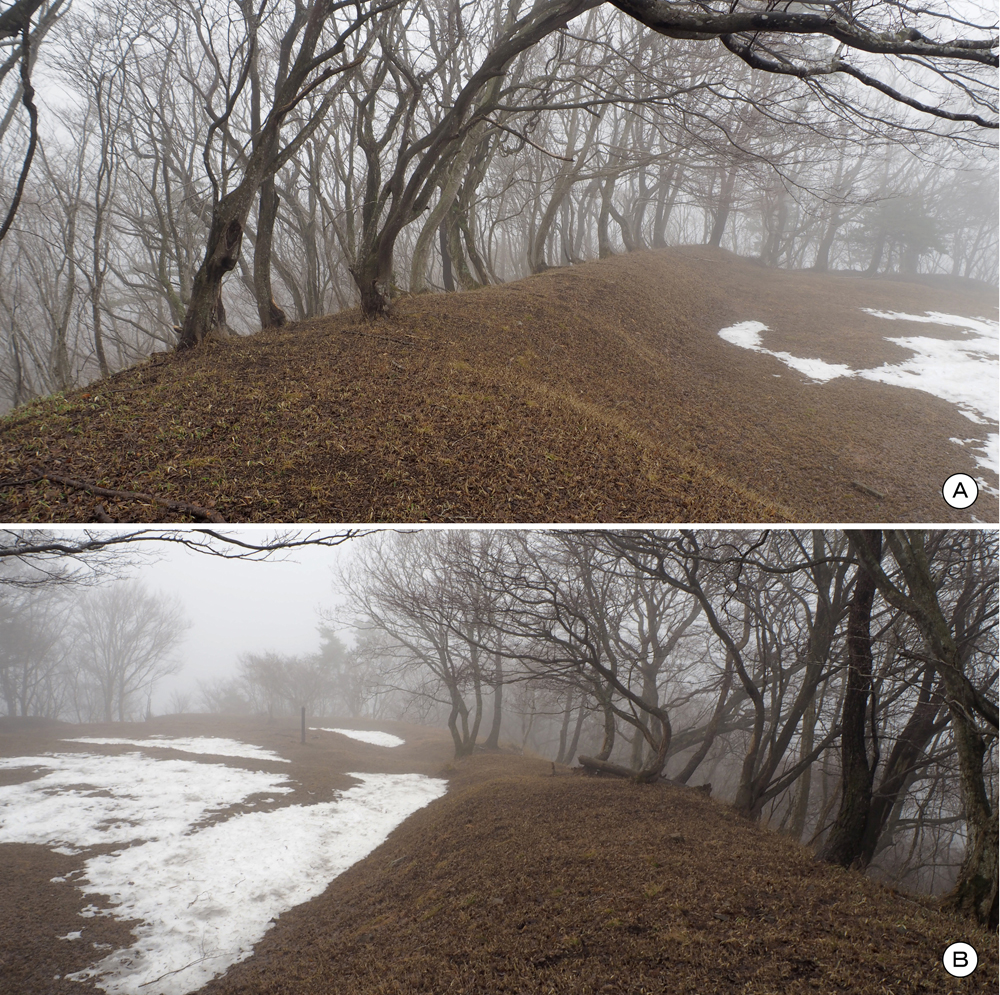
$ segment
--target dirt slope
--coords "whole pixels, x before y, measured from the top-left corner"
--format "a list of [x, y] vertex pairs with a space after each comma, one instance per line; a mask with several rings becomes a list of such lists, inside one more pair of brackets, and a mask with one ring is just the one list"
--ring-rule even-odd
[[[777, 330], [768, 347], [868, 367], [901, 360], [905, 351], [885, 341], [886, 324], [860, 308], [996, 315], [994, 294], [765, 269], [725, 252], [699, 247], [639, 253], [545, 273], [521, 282], [466, 293], [402, 298], [390, 319], [371, 325], [352, 310], [180, 355], [168, 354], [79, 391], [33, 403], [0, 422], [0, 518], [7, 521], [192, 520], [187, 503], [233, 522], [353, 521], [606, 522], [912, 521], [949, 522], [996, 519], [997, 501], [985, 493], [971, 511], [951, 511], [939, 496], [942, 482], [955, 471], [982, 475], [950, 439], [975, 437], [978, 429], [947, 403], [920, 392], [847, 378], [815, 385], [769, 356], [749, 352], [718, 339], [718, 330], [737, 321], [758, 320]], [[145, 499], [95, 494], [67, 480], [181, 502], [173, 507]], [[894, 321], [891, 335], [925, 333], [927, 328]]]
[[[200, 991], [206, 995], [360, 995], [565, 993], [771, 995], [820, 992], [859, 995], [996, 992], [997, 938], [937, 910], [934, 902], [901, 896], [852, 872], [816, 864], [807, 848], [737, 817], [727, 806], [694, 790], [586, 777], [538, 759], [482, 754], [458, 763], [448, 761], [448, 737], [440, 731], [390, 724], [383, 727], [406, 737], [406, 746], [381, 752], [315, 733], [300, 747], [295, 728], [191, 720], [162, 719], [145, 726], [51, 730], [55, 735], [222, 734], [280, 750], [293, 764], [281, 766], [319, 799], [350, 770], [374, 770], [372, 763], [449, 777], [449, 793], [402, 823], [378, 849], [331, 883], [322, 896], [282, 914], [248, 959]], [[79, 927], [83, 896], [49, 879], [67, 871], [75, 860], [33, 846], [0, 846], [0, 991], [7, 995], [56, 995], [93, 989], [52, 978], [84, 966], [78, 946], [54, 938]], [[971, 978], [953, 980], [940, 965], [941, 952], [955, 940], [973, 943], [981, 965]], [[0, 755], [15, 755], [57, 746], [38, 730], [0, 734]], [[116, 945], [128, 942], [128, 924], [100, 917], [87, 920], [88, 935]]]

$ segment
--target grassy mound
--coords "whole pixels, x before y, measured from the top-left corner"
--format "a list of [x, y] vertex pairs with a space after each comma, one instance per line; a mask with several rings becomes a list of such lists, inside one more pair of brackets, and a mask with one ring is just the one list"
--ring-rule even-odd
[[[996, 938], [936, 910], [933, 902], [908, 899], [848, 871], [815, 863], [806, 847], [745, 821], [701, 793], [668, 785], [653, 787], [580, 776], [531, 759], [480, 756], [453, 767], [450, 794], [407, 820], [379, 849], [332, 883], [322, 896], [281, 916], [250, 958], [207, 986], [204, 995], [266, 995], [457, 993], [487, 995], [546, 992], [603, 993], [843, 993], [993, 992], [997, 973]], [[939, 962], [945, 948], [960, 937], [978, 948], [981, 966], [972, 978], [952, 979]]]
[[[874, 365], [906, 354], [885, 340], [886, 327], [859, 308], [992, 314], [996, 304], [985, 291], [973, 296], [911, 284], [766, 270], [730, 254], [703, 248], [646, 252], [547, 272], [520, 282], [458, 294], [404, 297], [387, 320], [369, 324], [351, 310], [180, 354], [157, 354], [148, 362], [80, 390], [31, 403], [0, 421], [0, 517], [8, 521], [181, 521], [209, 515], [232, 522], [371, 521], [579, 522], [970, 521], [969, 513], [952, 511], [940, 499], [940, 485], [951, 472], [976, 472], [972, 459], [947, 440], [974, 435], [976, 429], [947, 403], [919, 392], [851, 379], [813, 385], [772, 359], [722, 342], [718, 329], [741, 320], [760, 320], [781, 331], [777, 348], [832, 361]], [[988, 520], [997, 501], [983, 494], [974, 512]]]

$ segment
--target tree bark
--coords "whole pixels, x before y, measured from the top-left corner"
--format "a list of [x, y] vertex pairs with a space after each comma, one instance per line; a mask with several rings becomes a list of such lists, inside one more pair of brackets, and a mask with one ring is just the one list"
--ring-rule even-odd
[[500, 653], [495, 653], [494, 692], [493, 709], [491, 730], [484, 744], [484, 748], [491, 751], [499, 750], [499, 739], [502, 717], [502, 704], [503, 680], [502, 657]]
[[273, 175], [265, 176], [260, 188], [257, 235], [254, 248], [254, 264], [253, 279], [260, 323], [262, 328], [284, 326], [287, 321], [286, 312], [274, 301], [271, 279], [271, 265], [273, 232], [279, 201]]
[[[874, 762], [869, 763], [867, 717], [872, 679], [872, 655], [870, 629], [871, 612], [877, 585], [872, 573], [862, 561], [858, 566], [849, 614], [847, 639], [848, 659], [847, 688], [843, 705], [841, 738], [842, 778], [841, 807], [836, 821], [816, 859], [848, 867], [860, 857], [872, 801], [872, 784], [878, 757], [877, 744], [873, 742]], [[865, 545], [873, 562], [881, 561], [882, 537], [880, 530], [865, 530], [853, 533], [852, 543]]]

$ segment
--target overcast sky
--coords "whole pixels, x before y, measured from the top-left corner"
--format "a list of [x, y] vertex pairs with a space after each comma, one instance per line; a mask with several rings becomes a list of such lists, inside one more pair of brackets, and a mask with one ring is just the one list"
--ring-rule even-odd
[[[350, 546], [361, 539], [333, 548], [303, 548], [290, 552], [285, 559], [265, 562], [231, 561], [164, 545], [159, 562], [137, 567], [132, 575], [153, 590], [178, 596], [192, 625], [179, 652], [185, 667], [178, 676], [163, 680], [153, 701], [154, 713], [167, 711], [170, 694], [175, 688], [197, 689], [197, 681], [232, 675], [241, 652], [273, 650], [283, 654], [311, 653], [319, 648], [318, 609], [330, 609], [338, 603], [333, 584], [335, 567], [350, 558]], [[256, 541], [268, 533], [255, 532]], [[245, 537], [247, 532], [233, 533]]]

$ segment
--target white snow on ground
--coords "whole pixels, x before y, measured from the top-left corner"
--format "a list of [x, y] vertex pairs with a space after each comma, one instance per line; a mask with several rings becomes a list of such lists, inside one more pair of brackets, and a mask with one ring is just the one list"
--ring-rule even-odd
[[924, 316], [862, 309], [876, 317], [929, 323], [960, 328], [967, 338], [961, 340], [918, 337], [887, 338], [887, 340], [912, 351], [914, 355], [900, 364], [859, 371], [857, 375], [876, 381], [919, 389], [954, 403], [965, 416], [975, 423], [996, 423], [1000, 417], [997, 388], [1000, 352], [1000, 328], [996, 322], [931, 312]]
[[850, 376], [854, 372], [845, 364], [829, 364], [822, 360], [795, 357], [786, 352], [775, 352], [763, 347], [760, 333], [770, 329], [761, 322], [747, 321], [723, 329], [718, 333], [721, 338], [741, 347], [774, 357], [816, 382], [823, 382], [842, 376]]
[[340, 734], [367, 743], [387, 747], [396, 747], [404, 744], [405, 740], [388, 733], [376, 731], [364, 731], [336, 728], [326, 728], [318, 727], [311, 731], [326, 731]]
[[107, 738], [87, 737], [62, 740], [68, 742], [101, 745], [134, 745], [144, 747], [167, 748], [185, 752], [287, 762], [292, 762], [270, 750], [253, 746], [235, 740], [219, 737], [177, 737], [155, 736], [143, 739]]
[[[330, 881], [381, 843], [403, 819], [445, 793], [447, 782], [414, 774], [350, 774], [362, 783], [339, 794], [334, 802], [237, 815], [194, 832], [191, 827], [203, 817], [259, 791], [288, 792], [288, 777], [209, 763], [151, 758], [139, 752], [116, 757], [80, 754], [0, 759], [0, 768], [41, 767], [47, 771], [35, 780], [0, 788], [0, 842], [86, 845], [143, 840], [122, 850], [88, 859], [74, 881], [85, 894], [107, 895], [116, 918], [140, 920], [132, 946], [113, 951], [90, 968], [66, 977], [94, 983], [111, 995], [187, 995], [248, 956], [278, 914], [321, 893]], [[83, 919], [102, 913], [93, 904], [82, 912]]]
[[0, 842], [35, 843], [59, 848], [59, 852], [74, 853], [86, 847], [179, 835], [211, 812], [243, 801], [248, 796], [258, 792], [289, 793], [288, 776], [179, 759], [155, 759], [136, 752], [113, 757], [80, 752], [45, 756], [0, 758], [0, 768], [41, 767], [48, 769], [40, 778], [0, 788]]
[[[931, 312], [922, 315], [861, 309], [876, 317], [893, 320], [904, 320], [960, 328], [966, 338], [956, 340], [921, 336], [886, 339], [912, 352], [912, 356], [898, 364], [884, 364], [879, 368], [855, 370], [844, 364], [830, 364], [820, 360], [796, 357], [786, 352], [776, 352], [763, 347], [761, 333], [770, 329], [763, 322], [747, 321], [722, 329], [718, 335], [732, 344], [774, 357], [816, 382], [823, 382], [842, 376], [854, 376], [878, 382], [921, 390], [951, 402], [971, 421], [978, 424], [996, 423], [1000, 417], [997, 386], [1000, 369], [1000, 327], [995, 321]], [[996, 434], [990, 434], [985, 445], [974, 440], [951, 440], [970, 449], [978, 467], [1000, 473], [1000, 440]]]

